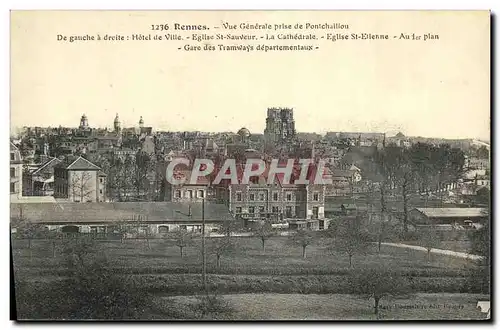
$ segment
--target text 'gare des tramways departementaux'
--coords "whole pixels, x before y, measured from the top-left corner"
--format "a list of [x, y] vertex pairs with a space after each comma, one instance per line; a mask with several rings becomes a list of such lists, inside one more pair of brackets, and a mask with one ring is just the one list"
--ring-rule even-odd
[[302, 21], [294, 23], [261, 23], [221, 21], [220, 24], [210, 26], [206, 24], [185, 24], [174, 22], [155, 24], [143, 26], [140, 32], [125, 34], [114, 33], [110, 31], [103, 31], [103, 33], [78, 35], [64, 34], [57, 34], [57, 41], [73, 43], [82, 42], [125, 42], [130, 43], [153, 42], [167, 42], [180, 52], [243, 52], [316, 51], [333, 44], [337, 44], [349, 42], [391, 42], [395, 41], [406, 42], [410, 41], [419, 42], [435, 42], [441, 39], [439, 34], [427, 31], [398, 31], [396, 26], [393, 31], [385, 31], [358, 29], [347, 22], [312, 22]]

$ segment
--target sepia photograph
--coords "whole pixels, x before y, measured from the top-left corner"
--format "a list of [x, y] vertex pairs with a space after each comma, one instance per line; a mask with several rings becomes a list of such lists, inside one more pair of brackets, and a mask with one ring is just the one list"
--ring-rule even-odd
[[17, 321], [380, 321], [491, 321], [491, 315], [491, 81], [491, 12], [486, 10], [443, 11], [227, 10], [11, 10], [10, 15], [10, 237], [12, 307]]

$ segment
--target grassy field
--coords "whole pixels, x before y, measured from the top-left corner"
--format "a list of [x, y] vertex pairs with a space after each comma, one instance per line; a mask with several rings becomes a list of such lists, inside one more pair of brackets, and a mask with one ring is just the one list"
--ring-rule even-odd
[[[346, 294], [303, 295], [289, 294], [238, 294], [221, 296], [232, 307], [233, 311], [229, 318], [237, 320], [375, 320], [376, 318], [373, 312], [373, 300]], [[379, 320], [464, 320], [468, 319], [477, 320], [484, 319], [486, 315], [476, 309], [477, 300], [489, 300], [488, 296], [464, 294], [424, 294], [420, 293], [403, 298], [386, 298], [381, 300], [380, 305]], [[181, 306], [193, 301], [192, 297], [181, 296], [169, 298]]]
[[[216, 267], [216, 255], [209, 252], [207, 259], [207, 269], [209, 273], [243, 275], [305, 275], [309, 274], [326, 275], [343, 275], [349, 268], [349, 258], [344, 252], [327, 248], [327, 243], [320, 239], [307, 247], [307, 258], [302, 258], [301, 247], [289, 245], [286, 237], [276, 237], [267, 241], [265, 250], [262, 250], [260, 239], [249, 237], [234, 238], [235, 248], [222, 256], [220, 269]], [[184, 249], [184, 257], [180, 256], [179, 249], [172, 240], [150, 240], [150, 250], [144, 240], [125, 240], [123, 244], [118, 241], [98, 241], [98, 249], [106, 254], [113, 265], [125, 273], [144, 274], [181, 274], [200, 273], [201, 266], [200, 240], [194, 241]], [[392, 269], [408, 272], [427, 274], [429, 272], [436, 274], [452, 274], [470, 263], [466, 260], [433, 254], [429, 262], [424, 252], [384, 246], [379, 254], [375, 244], [366, 251], [353, 257], [353, 267], [363, 267], [382, 263]], [[52, 245], [50, 241], [33, 239], [31, 252], [27, 247], [27, 241], [13, 241], [13, 262], [21, 272], [51, 274], [65, 273], [60, 253], [56, 250], [56, 258], [52, 254]], [[207, 245], [210, 246], [211, 239], [207, 239]]]
[[[301, 247], [290, 245], [286, 237], [276, 237], [268, 240], [264, 251], [259, 239], [251, 237], [233, 238], [236, 247], [222, 256], [220, 268], [216, 264], [216, 257], [209, 247], [207, 261], [208, 284], [210, 292], [222, 295], [235, 309], [234, 319], [274, 319], [278, 316], [292, 316], [305, 319], [343, 319], [347, 318], [372, 319], [370, 301], [349, 295], [348, 275], [351, 270], [348, 256], [340, 251], [328, 249], [326, 240], [318, 239], [307, 248], [307, 257], [303, 259]], [[179, 249], [173, 240], [151, 239], [148, 245], [144, 240], [129, 239], [124, 241], [97, 241], [97, 250], [105, 254], [113, 273], [118, 275], [127, 287], [139, 288], [158, 299], [183, 295], [189, 300], [188, 296], [202, 293], [200, 240], [192, 241], [184, 250], [184, 256], [180, 256]], [[386, 246], [379, 253], [374, 243], [364, 253], [353, 256], [353, 269], [361, 269], [374, 265], [383, 265], [391, 270], [398, 271], [408, 280], [413, 292], [419, 292], [418, 297], [427, 303], [431, 296], [421, 295], [439, 292], [442, 301], [451, 304], [476, 299], [466, 288], [466, 268], [472, 264], [467, 260], [441, 255], [432, 255], [429, 261], [425, 252]], [[65, 257], [60, 250], [61, 241], [56, 241], [55, 258], [53, 254], [53, 242], [48, 240], [33, 240], [31, 250], [26, 240], [13, 240], [13, 259], [16, 277], [29, 292], [44, 292], [49, 285], [70, 275], [65, 265]], [[388, 318], [423, 318], [422, 311], [397, 311], [388, 309], [381, 314]], [[436, 314], [436, 318], [449, 318], [451, 311], [444, 311], [444, 316]], [[207, 246], [211, 247], [212, 239], [207, 239]], [[449, 297], [443, 292], [458, 294]], [[467, 312], [467, 316], [458, 317], [475, 318]], [[276, 306], [273, 312], [268, 306]], [[286, 304], [279, 299], [287, 300]]]

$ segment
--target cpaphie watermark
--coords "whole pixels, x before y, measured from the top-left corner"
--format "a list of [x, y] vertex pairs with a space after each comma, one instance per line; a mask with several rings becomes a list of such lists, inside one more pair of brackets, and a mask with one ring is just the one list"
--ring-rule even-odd
[[[209, 159], [195, 159], [193, 163], [187, 158], [175, 158], [168, 165], [166, 171], [166, 180], [172, 185], [197, 184], [200, 177], [210, 178], [212, 185], [218, 185], [224, 180], [229, 180], [231, 185], [244, 184], [249, 184], [252, 177], [263, 177], [267, 184], [273, 184], [277, 177], [282, 184], [313, 184], [317, 185], [328, 184], [332, 184], [332, 180], [326, 173], [326, 161], [322, 160], [304, 159], [288, 159], [285, 164], [277, 159], [272, 160], [267, 162], [261, 159], [247, 159], [244, 164], [240, 164], [234, 159], [226, 159], [222, 165], [216, 167], [213, 161]], [[180, 170], [176, 169], [176, 167], [183, 167], [188, 169]]]

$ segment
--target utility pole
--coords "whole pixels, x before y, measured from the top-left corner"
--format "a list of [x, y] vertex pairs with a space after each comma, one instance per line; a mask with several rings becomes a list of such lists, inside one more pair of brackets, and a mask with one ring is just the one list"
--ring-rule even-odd
[[202, 202], [202, 280], [204, 289], [207, 296], [208, 296], [209, 291], [208, 290], [206, 272], [206, 261], [205, 240], [205, 197], [203, 197]]

